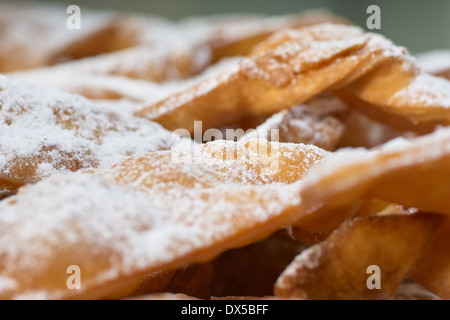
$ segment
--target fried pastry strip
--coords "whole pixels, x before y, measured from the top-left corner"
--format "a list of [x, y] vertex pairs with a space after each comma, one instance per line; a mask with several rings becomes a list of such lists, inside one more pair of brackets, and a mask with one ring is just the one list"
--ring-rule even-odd
[[450, 107], [450, 81], [421, 72], [413, 64], [402, 61], [389, 61], [382, 66], [369, 73], [343, 89], [337, 91], [337, 95], [351, 107], [367, 115], [376, 121], [384, 123], [398, 130], [412, 130], [424, 133], [431, 132], [439, 124], [447, 125], [449, 121], [448, 111]]
[[155, 123], [131, 116], [128, 112], [109, 111], [81, 97], [72, 95], [55, 89], [42, 88], [19, 81], [0, 76], [0, 190], [4, 189], [13, 191], [24, 184], [36, 182], [45, 177], [58, 172], [75, 171], [84, 168], [108, 166], [127, 156], [170, 148], [173, 134]]
[[[414, 267], [423, 256], [432, 242], [436, 229], [442, 221], [442, 216], [427, 214], [415, 214], [413, 215], [397, 215], [377, 216], [353, 219], [343, 224], [324, 241], [307, 249], [295, 258], [278, 279], [275, 288], [275, 293], [278, 297], [320, 299], [380, 299], [393, 298], [396, 290], [400, 283], [410, 275]], [[370, 266], [378, 266], [380, 273], [380, 288], [371, 290], [367, 284], [373, 271], [368, 271]]]
[[428, 74], [421, 68], [419, 63], [409, 54], [405, 48], [397, 47], [392, 44], [388, 46], [392, 54], [386, 61], [375, 68], [364, 71], [362, 75], [337, 92], [338, 96], [351, 106], [364, 113], [376, 120], [401, 130], [410, 130], [430, 132], [436, 124], [448, 124], [450, 120], [449, 110], [450, 106], [450, 81]]
[[323, 210], [350, 205], [361, 199], [378, 198], [408, 207], [414, 207], [424, 211], [450, 214], [450, 190], [447, 185], [450, 177], [450, 131], [447, 127], [427, 135], [409, 140], [399, 138], [372, 150], [358, 149], [342, 150], [329, 157], [305, 178], [302, 193], [305, 204], [323, 204]]
[[[269, 143], [265, 141], [253, 140], [244, 144], [222, 141], [213, 142], [174, 154], [175, 151], [162, 151], [131, 157], [109, 168], [53, 176], [39, 183], [21, 188], [17, 195], [0, 202], [0, 297], [5, 298], [99, 298], [124, 297], [134, 291], [146, 274], [171, 270], [187, 264], [208, 261], [228, 249], [243, 246], [265, 238], [273, 232], [289, 225], [304, 213], [298, 193], [298, 185], [306, 172], [326, 155], [325, 151], [313, 146]], [[81, 269], [81, 290], [70, 290], [67, 286], [67, 268], [74, 265]], [[279, 161], [276, 170], [268, 164], [274, 160]]]
[[299, 104], [344, 80], [363, 66], [365, 70], [386, 59], [383, 47], [376, 44], [368, 45], [371, 41], [359, 28], [340, 25], [325, 24], [296, 30], [283, 31], [273, 36], [258, 46], [249, 57], [241, 61], [233, 68], [219, 76], [206, 79], [193, 87], [175, 94], [157, 103], [148, 106], [137, 112], [139, 116], [153, 119], [170, 129], [184, 128], [193, 131], [194, 120], [202, 120], [205, 129], [221, 126], [250, 116], [267, 115]]

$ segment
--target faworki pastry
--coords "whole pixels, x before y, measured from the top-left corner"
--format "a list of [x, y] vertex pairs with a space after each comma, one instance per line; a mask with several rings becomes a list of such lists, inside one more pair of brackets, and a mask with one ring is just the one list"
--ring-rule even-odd
[[449, 58], [442, 52], [430, 51], [415, 57], [380, 34], [371, 33], [334, 14], [321, 10], [282, 16], [243, 14], [195, 17], [172, 21], [159, 16], [83, 9], [83, 28], [77, 31], [54, 27], [66, 23], [67, 9], [60, 6], [2, 3], [0, 7], [0, 194], [0, 299], [270, 300], [299, 299], [450, 299], [449, 179], [450, 175], [450, 83], [447, 76]]

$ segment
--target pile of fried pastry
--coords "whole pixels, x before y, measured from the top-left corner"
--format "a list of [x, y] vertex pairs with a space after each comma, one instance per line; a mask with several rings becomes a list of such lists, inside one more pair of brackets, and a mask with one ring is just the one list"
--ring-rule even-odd
[[[322, 10], [283, 16], [238, 14], [188, 18], [174, 22], [157, 16], [82, 9], [81, 30], [66, 28], [67, 13], [64, 7], [29, 4], [1, 3], [0, 8], [0, 228], [0, 299], [450, 299], [450, 127], [450, 54], [431, 52], [416, 56], [379, 34], [368, 32], [341, 17]], [[378, 287], [370, 286], [373, 265], [379, 270]]]

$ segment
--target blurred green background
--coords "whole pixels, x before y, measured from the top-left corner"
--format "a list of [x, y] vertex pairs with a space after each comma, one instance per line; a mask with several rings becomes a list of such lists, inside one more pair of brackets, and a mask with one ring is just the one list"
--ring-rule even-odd
[[160, 1], [128, 0], [70, 0], [66, 1], [46, 0], [48, 2], [75, 4], [81, 7], [102, 8], [125, 11], [156, 14], [172, 19], [178, 19], [190, 16], [229, 13], [253, 13], [276, 14], [295, 13], [303, 10], [323, 7], [343, 16], [361, 26], [366, 27], [366, 21], [369, 16], [366, 12], [367, 7], [373, 3], [381, 7], [381, 30], [375, 30], [391, 39], [397, 44], [405, 46], [413, 53], [438, 49], [450, 49], [450, 0], [336, 0], [279, 0], [275, 1], [247, 0], [164, 0]]

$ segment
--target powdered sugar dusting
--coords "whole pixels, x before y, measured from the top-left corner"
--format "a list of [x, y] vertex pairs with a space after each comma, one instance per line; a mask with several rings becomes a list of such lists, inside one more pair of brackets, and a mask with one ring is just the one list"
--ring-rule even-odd
[[0, 76], [0, 172], [7, 176], [10, 170], [18, 170], [17, 166], [23, 161], [32, 165], [33, 161], [38, 161], [37, 177], [33, 177], [32, 180], [41, 178], [57, 171], [64, 171], [72, 169], [75, 161], [79, 167], [107, 166], [127, 156], [168, 148], [170, 144], [171, 133], [153, 122], [133, 117], [126, 112], [108, 111], [79, 96], [72, 95], [55, 89], [40, 88], [26, 83]]
[[395, 94], [388, 103], [395, 102], [402, 105], [411, 106], [431, 107], [450, 108], [450, 81], [424, 73], [421, 73], [416, 76], [410, 85]]
[[[260, 78], [273, 81], [281, 86], [283, 85], [283, 81], [277, 81], [276, 77], [280, 75], [273, 71], [285, 68], [291, 69], [295, 73], [301, 73], [313, 67], [318, 64], [329, 60], [347, 50], [355, 50], [364, 46], [368, 38], [359, 28], [343, 26], [326, 23], [298, 30], [283, 30], [275, 34], [268, 40], [255, 49], [251, 58], [244, 60], [241, 64], [242, 71], [248, 76], [254, 78]], [[272, 49], [270, 45], [276, 45]], [[285, 67], [287, 63], [290, 67]]]

